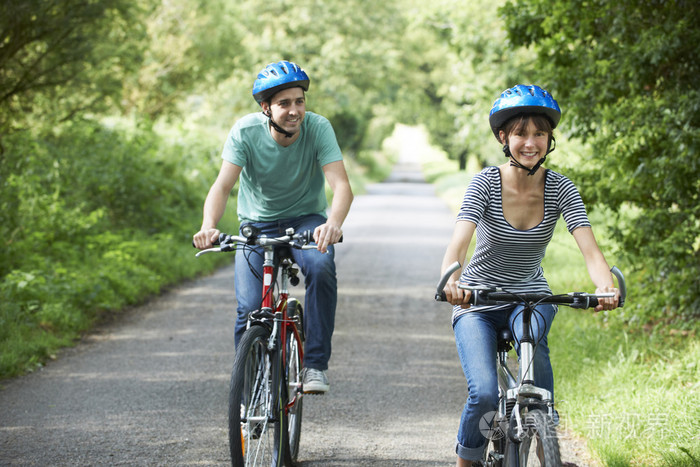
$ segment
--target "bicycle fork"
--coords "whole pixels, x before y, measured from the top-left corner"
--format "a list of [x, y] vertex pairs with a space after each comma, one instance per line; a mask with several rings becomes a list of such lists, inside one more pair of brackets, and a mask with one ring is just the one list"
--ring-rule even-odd
[[553, 420], [553, 402], [551, 392], [534, 385], [534, 345], [526, 336], [520, 344], [520, 365], [519, 376], [517, 380], [508, 367], [508, 350], [498, 350], [498, 362], [497, 369], [499, 389], [499, 416], [503, 423], [502, 429], [507, 427], [504, 434], [515, 442], [519, 442], [525, 435], [525, 429], [522, 418], [522, 409], [534, 404], [547, 406], [547, 413]]

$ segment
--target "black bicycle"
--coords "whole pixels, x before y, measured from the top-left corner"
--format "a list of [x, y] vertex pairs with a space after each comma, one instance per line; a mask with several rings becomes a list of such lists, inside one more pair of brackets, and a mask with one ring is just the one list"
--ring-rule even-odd
[[282, 237], [269, 237], [262, 235], [250, 224], [242, 227], [242, 236], [220, 234], [218, 247], [200, 251], [197, 256], [210, 252], [227, 252], [242, 248], [253, 254], [261, 254], [253, 247], [262, 246], [264, 259], [260, 278], [263, 284], [261, 307], [249, 314], [246, 329], [238, 345], [232, 372], [229, 396], [229, 441], [231, 458], [233, 467], [270, 466], [293, 466], [298, 454], [301, 430], [303, 402], [302, 374], [304, 349], [303, 310], [298, 300], [289, 297], [288, 285], [297, 285], [299, 269], [293, 261], [290, 248], [315, 249], [311, 230], [296, 234], [290, 227]]
[[[530, 324], [537, 305], [542, 304], [560, 305], [581, 309], [597, 307], [599, 298], [612, 297], [613, 293], [595, 294], [576, 292], [559, 295], [535, 293], [514, 293], [495, 287], [474, 287], [460, 283], [459, 288], [471, 290], [470, 304], [477, 305], [519, 304], [525, 307], [516, 319], [522, 319], [523, 336], [520, 342], [520, 357], [517, 364], [509, 360], [509, 352], [515, 341], [508, 327], [499, 331], [497, 347], [497, 370], [499, 390], [499, 402], [497, 411], [486, 415], [482, 420], [480, 428], [489, 441], [484, 457], [478, 465], [490, 467], [543, 466], [561, 466], [561, 460], [556, 427], [557, 421], [551, 392], [536, 385], [533, 364], [537, 343], [530, 332]], [[443, 290], [448, 278], [462, 266], [457, 262], [448, 268], [438, 284], [435, 298], [438, 302], [446, 300]], [[626, 296], [626, 288], [624, 276], [616, 266], [610, 270], [617, 277], [620, 294], [619, 307], [623, 307]], [[509, 366], [516, 366], [520, 369], [515, 377]]]

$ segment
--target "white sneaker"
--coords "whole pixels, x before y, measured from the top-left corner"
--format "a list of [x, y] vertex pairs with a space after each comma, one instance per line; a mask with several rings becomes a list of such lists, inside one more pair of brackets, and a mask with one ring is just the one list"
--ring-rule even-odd
[[303, 393], [308, 394], [324, 394], [329, 391], [330, 386], [325, 371], [309, 368], [304, 369], [303, 387]]

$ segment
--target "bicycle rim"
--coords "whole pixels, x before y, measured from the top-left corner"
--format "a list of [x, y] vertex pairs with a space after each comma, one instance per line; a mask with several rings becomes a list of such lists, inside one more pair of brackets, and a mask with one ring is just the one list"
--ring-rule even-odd
[[260, 326], [254, 326], [245, 332], [238, 346], [232, 374], [229, 401], [229, 441], [232, 465], [236, 467], [261, 466], [259, 467], [281, 466], [286, 449], [283, 443], [287, 441], [281, 429], [284, 420], [281, 416], [278, 378], [279, 374], [279, 352], [266, 350], [270, 331]]

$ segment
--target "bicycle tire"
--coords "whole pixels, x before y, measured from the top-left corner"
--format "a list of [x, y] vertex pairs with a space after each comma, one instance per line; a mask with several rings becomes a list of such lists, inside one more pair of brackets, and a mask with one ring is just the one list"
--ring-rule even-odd
[[302, 377], [303, 329], [303, 312], [301, 304], [296, 299], [289, 299], [287, 315], [289, 319], [296, 320], [299, 336], [298, 341], [291, 330], [287, 331], [286, 373], [287, 389], [285, 399], [289, 408], [286, 412], [287, 420], [289, 448], [287, 461], [291, 464], [295, 463], [298, 456], [301, 432], [303, 409]]
[[[559, 445], [555, 427], [553, 422], [544, 410], [538, 409], [534, 409], [524, 414], [523, 422], [525, 431], [525, 435], [521, 442], [517, 444], [517, 449], [506, 449], [506, 465], [532, 466], [549, 467], [561, 467], [561, 461]], [[511, 453], [515, 453], [518, 459], [514, 459]], [[509, 439], [508, 444], [513, 442]]]
[[238, 346], [232, 372], [229, 397], [229, 442], [232, 466], [237, 467], [275, 467], [283, 465], [287, 449], [287, 442], [284, 409], [281, 403], [281, 353], [275, 349], [270, 352], [267, 347], [271, 332], [263, 326], [252, 326], [244, 334]]

